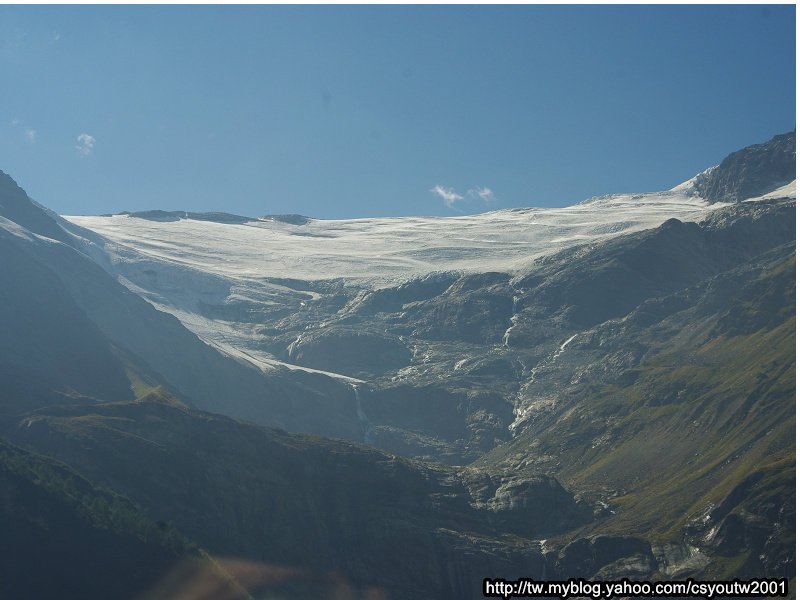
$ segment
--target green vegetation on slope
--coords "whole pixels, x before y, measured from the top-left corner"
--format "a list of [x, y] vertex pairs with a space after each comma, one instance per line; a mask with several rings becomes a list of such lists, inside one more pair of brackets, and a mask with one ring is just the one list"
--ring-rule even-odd
[[[794, 246], [790, 244], [682, 294], [689, 302], [668, 298], [594, 332], [594, 339], [604, 341], [595, 377], [566, 391], [559, 409], [543, 423], [534, 423], [512, 442], [491, 452], [480, 464], [501, 465], [533, 455], [558, 457], [545, 468], [572, 489], [601, 498], [610, 506], [602, 519], [586, 532], [636, 535], [655, 541], [687, 541], [702, 546], [720, 560], [712, 561], [708, 572], [742, 575], [793, 573], [793, 556], [794, 522], [785, 515], [794, 504], [795, 436], [795, 385]], [[635, 345], [648, 348], [640, 362], [604, 377], [603, 361]], [[758, 485], [739, 487], [758, 480]]]
[[155, 523], [119, 494], [98, 488], [65, 466], [53, 460], [0, 441], [0, 518], [4, 537], [0, 546], [0, 598], [58, 598], [62, 600], [92, 598], [133, 598], [150, 586], [182, 557], [194, 553], [193, 547], [168, 523]]

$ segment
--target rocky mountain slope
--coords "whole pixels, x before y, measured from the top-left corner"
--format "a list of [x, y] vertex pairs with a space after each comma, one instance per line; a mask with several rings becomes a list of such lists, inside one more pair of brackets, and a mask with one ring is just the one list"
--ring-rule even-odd
[[[518, 472], [550, 474], [593, 499], [605, 514], [596, 531], [633, 533], [685, 542], [695, 547], [738, 559], [737, 566], [714, 564], [715, 574], [729, 576], [744, 563], [763, 573], [792, 573], [794, 528], [795, 340], [795, 273], [794, 242], [789, 242], [738, 267], [676, 293], [649, 300], [624, 317], [603, 323], [579, 334], [556, 360], [540, 368], [529, 387], [526, 411], [520, 415], [514, 440], [493, 450], [477, 463], [482, 466], [515, 466]], [[754, 501], [751, 488], [765, 477], [771, 477], [769, 500]], [[551, 394], [534, 385], [536, 378], [549, 381]]]
[[[85, 238], [77, 238], [65, 229], [63, 220], [34, 204], [6, 174], [0, 178], [0, 243], [7, 259], [0, 268], [4, 291], [0, 295], [0, 316], [7, 328], [0, 344], [5, 359], [0, 364], [0, 396], [7, 398], [3, 411], [23, 399], [30, 408], [36, 395], [48, 396], [47, 404], [57, 395], [121, 401], [163, 385], [178, 397], [192, 405], [287, 428], [355, 439], [362, 436], [351, 385], [340, 380], [302, 371], [273, 371], [268, 378], [249, 362], [216, 351], [183, 326], [175, 317], [160, 311], [108, 275], [93, 259]], [[25, 215], [20, 224], [10, 219], [18, 214]], [[23, 223], [31, 224], [31, 231]]]
[[[382, 589], [395, 598], [438, 597], [480, 597], [483, 573], [540, 572], [547, 565], [536, 540], [589, 521], [592, 512], [550, 477], [516, 478], [464, 477], [457, 470], [411, 462], [368, 448], [270, 430], [148, 399], [140, 402], [42, 410], [23, 417], [3, 432], [9, 439], [61, 459], [100, 484], [120, 491], [146, 510], [154, 519], [172, 522], [205, 549], [221, 556], [234, 556], [272, 565], [288, 565], [309, 575], [337, 571], [354, 589]], [[502, 501], [510, 489], [524, 502]]]
[[[9, 176], [0, 175], [0, 439], [5, 516], [24, 515], [7, 568], [23, 571], [44, 531], [67, 531], [42, 564], [54, 570], [71, 534], [123, 550], [108, 555], [109, 573], [144, 552], [151, 554], [128, 591], [151, 589], [151, 598], [175, 598], [177, 586], [213, 581], [229, 597], [322, 597], [336, 590], [395, 598], [478, 598], [483, 577], [795, 577], [795, 202], [785, 160], [795, 141], [787, 135], [731, 155], [723, 164], [668, 192], [598, 198], [564, 209], [521, 209], [457, 219], [407, 219], [324, 222], [303, 218], [250, 219], [233, 215], [154, 212], [64, 220], [31, 201]], [[96, 598], [112, 585], [104, 580], [85, 593]], [[23, 588], [36, 585], [30, 577], [13, 579]]]
[[742, 201], [746, 199], [761, 196], [794, 181], [796, 165], [796, 131], [775, 136], [767, 142], [750, 146], [729, 155], [718, 165], [699, 175], [694, 182], [694, 188], [699, 195], [713, 202]]
[[0, 550], [0, 594], [5, 598], [135, 598], [153, 586], [160, 577], [178, 563], [180, 558], [194, 556], [195, 550], [167, 522], [155, 523], [122, 496], [99, 488], [58, 462], [22, 449], [0, 440], [0, 522], [3, 526], [3, 539]]

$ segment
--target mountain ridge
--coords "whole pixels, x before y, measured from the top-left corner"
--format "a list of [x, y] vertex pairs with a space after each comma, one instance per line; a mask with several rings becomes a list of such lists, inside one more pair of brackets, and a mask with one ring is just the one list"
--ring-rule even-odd
[[[148, 523], [175, 523], [177, 535], [212, 555], [232, 555], [255, 568], [308, 574], [338, 572], [355, 593], [382, 593], [398, 598], [481, 597], [483, 576], [515, 578], [532, 573], [547, 578], [794, 577], [795, 203], [792, 197], [710, 205], [686, 189], [651, 195], [618, 195], [558, 213], [527, 210], [454, 220], [462, 227], [440, 241], [440, 220], [408, 219], [404, 229], [387, 230], [385, 220], [363, 220], [326, 231], [279, 220], [261, 224], [109, 217], [139, 227], [124, 244], [51, 214], [3, 178], [0, 197], [0, 325], [0, 452], [9, 442], [21, 452], [52, 457], [96, 488], [109, 488]], [[290, 273], [291, 249], [254, 246], [248, 261], [226, 266], [178, 236], [148, 237], [157, 231], [217, 237], [206, 249], [248, 231], [295, 240], [330, 277], [315, 280], [313, 271]], [[324, 249], [347, 252], [358, 226], [371, 244], [385, 233], [436, 242], [419, 248], [395, 246], [379, 267], [403, 276], [365, 283], [358, 271], [337, 279]], [[243, 574], [237, 598], [282, 593], [316, 598], [329, 592], [308, 581], [249, 587]], [[460, 260], [473, 248], [477, 270], [427, 269]], [[55, 496], [59, 512], [70, 500]], [[32, 550], [23, 534], [16, 543]]]
[[776, 189], [780, 188], [796, 179], [796, 130], [777, 135], [767, 142], [752, 145], [728, 155], [720, 164], [704, 171], [693, 179], [693, 188], [700, 196], [712, 202], [722, 202], [729, 201], [740, 202], [747, 199], [761, 196]]

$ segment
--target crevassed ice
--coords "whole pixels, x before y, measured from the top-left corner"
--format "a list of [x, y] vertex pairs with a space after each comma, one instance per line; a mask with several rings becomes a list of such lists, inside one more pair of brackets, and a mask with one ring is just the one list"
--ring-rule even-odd
[[262, 219], [238, 225], [188, 219], [162, 222], [122, 215], [108, 216], [69, 216], [65, 219], [98, 233], [111, 242], [105, 249], [117, 262], [144, 259], [155, 259], [230, 278], [286, 278], [310, 280], [341, 278], [369, 280], [379, 285], [435, 271], [516, 271], [538, 257], [578, 244], [599, 240], [657, 226], [670, 218], [696, 222], [717, 207], [679, 190], [657, 193], [608, 196], [568, 207], [511, 209], [458, 217], [414, 217], [341, 220], [311, 220], [302, 226]]

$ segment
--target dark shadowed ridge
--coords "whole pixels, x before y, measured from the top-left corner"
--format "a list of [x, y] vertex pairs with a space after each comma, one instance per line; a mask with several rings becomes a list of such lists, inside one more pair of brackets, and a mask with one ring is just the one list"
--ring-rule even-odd
[[48, 215], [45, 210], [31, 200], [23, 189], [5, 172], [0, 171], [0, 217], [4, 217], [36, 234], [45, 236], [59, 241], [66, 242], [68, 236], [53, 218]]
[[184, 219], [230, 224], [240, 224], [258, 220], [253, 218], [224, 212], [202, 212], [180, 211], [149, 210], [145, 211], [130, 212], [124, 211], [117, 214], [127, 215], [131, 217], [154, 221], [165, 222], [176, 221]]
[[[288, 358], [324, 366], [342, 358], [370, 383], [359, 388], [312, 373], [268, 375], [219, 353], [118, 282], [112, 263], [101, 268], [89, 259], [89, 236], [34, 203], [4, 174], [0, 186], [0, 369], [19, 374], [20, 360], [37, 371], [16, 388], [0, 383], [0, 437], [68, 464], [57, 469], [0, 442], [0, 516], [20, 525], [4, 564], [11, 571], [32, 565], [45, 575], [75, 568], [75, 595], [60, 589], [5, 589], [0, 571], [0, 597], [124, 597], [113, 590], [96, 593], [85, 572], [98, 564], [98, 581], [140, 561], [142, 545], [125, 545], [170, 521], [207, 551], [313, 573], [332, 573], [359, 588], [400, 598], [480, 598], [482, 577], [561, 579], [789, 577], [794, 577], [795, 430], [795, 202], [787, 199], [740, 203], [717, 210], [700, 224], [670, 220], [657, 228], [550, 255], [515, 277], [500, 273], [448, 274], [354, 295], [342, 285], [321, 286], [312, 319], [324, 323], [325, 335], [309, 336]], [[716, 189], [748, 197], [777, 188], [774, 167], [784, 135], [747, 149], [697, 179], [719, 177]], [[283, 320], [257, 317], [275, 329], [276, 348], [286, 347], [306, 325], [295, 311]], [[371, 442], [380, 449], [241, 423], [230, 416]], [[395, 382], [394, 375], [417, 365], [402, 349], [409, 339], [424, 348], [424, 369]], [[59, 394], [30, 403], [34, 379]], [[54, 555], [39, 550], [58, 531], [66, 531]], [[395, 360], [385, 374], [375, 357], [386, 354]], [[283, 596], [305, 598], [331, 596], [305, 590]], [[413, 460], [422, 456], [461, 467]], [[115, 514], [133, 521], [120, 530]], [[132, 579], [146, 586], [147, 572]]]
[[[87, 399], [125, 400], [131, 398], [131, 386], [145, 388], [164, 384], [193, 406], [291, 430], [358, 439], [361, 431], [355, 409], [352, 387], [325, 375], [287, 370], [266, 376], [252, 365], [219, 353], [187, 329], [173, 316], [160, 311], [118, 282], [112, 266], [106, 260], [102, 268], [86, 254], [93, 249], [87, 240], [98, 237], [71, 223], [62, 228], [60, 218], [34, 203], [9, 175], [3, 174], [0, 180], [0, 216], [23, 228], [5, 227], [0, 219], [0, 251], [4, 261], [0, 267], [0, 324], [7, 324], [0, 342], [0, 396], [4, 408], [14, 412], [57, 401]], [[42, 236], [15, 235], [27, 231]]]
[[0, 546], [0, 597], [75, 600], [101, 598], [134, 599], [150, 587], [184, 555], [194, 553], [189, 543], [167, 522], [155, 523], [119, 494], [97, 487], [64, 465], [54, 460], [22, 449], [0, 439], [0, 521], [3, 525], [3, 540]]
[[[184, 219], [229, 224], [242, 224], [260, 220], [279, 222], [296, 225], [305, 225], [310, 219], [302, 215], [294, 214], [266, 215], [257, 218], [222, 212], [165, 211], [161, 210], [134, 211], [124, 211], [114, 214], [127, 215], [131, 217], [160, 222], [171, 222]], [[115, 216], [109, 213], [100, 216]]]
[[698, 176], [695, 186], [696, 191], [704, 198], [712, 202], [722, 202], [739, 201], [764, 195], [796, 179], [796, 147], [795, 130], [774, 137], [768, 142], [752, 145], [730, 154], [717, 166]]

